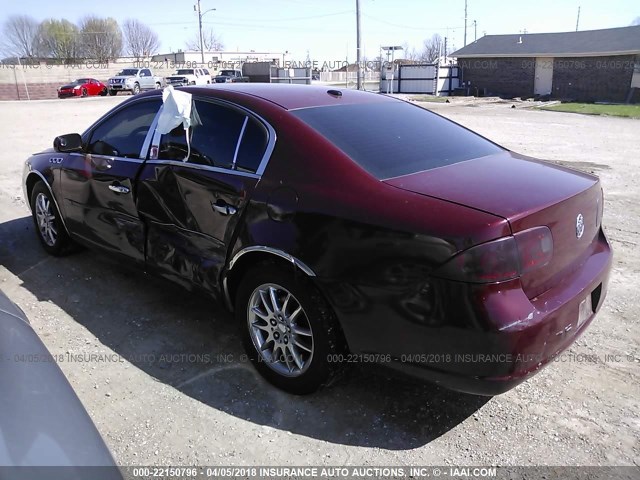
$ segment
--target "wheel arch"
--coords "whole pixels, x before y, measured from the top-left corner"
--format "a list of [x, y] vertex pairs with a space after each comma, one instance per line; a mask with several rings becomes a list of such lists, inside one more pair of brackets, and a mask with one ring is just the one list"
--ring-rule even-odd
[[62, 212], [49, 182], [43, 174], [36, 170], [32, 170], [27, 176], [25, 180], [25, 190], [26, 196], [25, 200], [30, 210], [31, 210], [31, 195], [36, 184], [40, 181], [45, 185], [51, 196], [58, 212], [59, 212], [61, 220], [67, 234], [69, 234], [69, 232]]
[[306, 275], [308, 277], [316, 277], [315, 272], [303, 262], [295, 257], [281, 250], [263, 246], [250, 246], [242, 249], [233, 256], [229, 262], [223, 274], [222, 283], [225, 302], [230, 311], [234, 310], [234, 299], [239, 285], [245, 273], [252, 267], [260, 263], [270, 262], [281, 266], [285, 268], [291, 268], [296, 272]]

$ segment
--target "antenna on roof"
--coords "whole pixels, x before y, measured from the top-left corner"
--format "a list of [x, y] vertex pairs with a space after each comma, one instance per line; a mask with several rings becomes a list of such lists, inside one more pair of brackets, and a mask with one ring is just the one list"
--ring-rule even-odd
[[579, 5], [578, 9], [576, 25], [576, 32], [577, 32], [579, 28], [580, 12], [581, 8]]

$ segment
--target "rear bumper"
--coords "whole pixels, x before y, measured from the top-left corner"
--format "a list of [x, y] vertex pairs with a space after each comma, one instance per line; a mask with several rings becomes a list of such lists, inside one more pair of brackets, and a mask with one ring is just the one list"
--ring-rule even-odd
[[[386, 366], [452, 389], [476, 394], [493, 395], [505, 392], [533, 375], [552, 362], [584, 332], [602, 306], [607, 290], [612, 261], [612, 252], [604, 233], [600, 231], [590, 256], [558, 285], [534, 299], [527, 298], [518, 279], [497, 284], [473, 285], [430, 278], [406, 288], [401, 292], [361, 285], [349, 287], [359, 295], [357, 303], [351, 298], [345, 311], [345, 299], [332, 295], [333, 288], [324, 289], [338, 315], [352, 352], [382, 354]], [[592, 309], [579, 320], [580, 306], [589, 297]]]

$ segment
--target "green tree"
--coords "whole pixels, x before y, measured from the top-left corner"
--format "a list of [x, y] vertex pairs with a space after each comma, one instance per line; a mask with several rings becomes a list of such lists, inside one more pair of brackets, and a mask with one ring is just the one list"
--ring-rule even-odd
[[66, 63], [72, 63], [80, 57], [78, 45], [79, 30], [77, 26], [65, 19], [60, 20], [52, 19], [43, 21], [40, 25], [39, 34], [39, 50], [41, 55], [51, 58], [60, 60]]

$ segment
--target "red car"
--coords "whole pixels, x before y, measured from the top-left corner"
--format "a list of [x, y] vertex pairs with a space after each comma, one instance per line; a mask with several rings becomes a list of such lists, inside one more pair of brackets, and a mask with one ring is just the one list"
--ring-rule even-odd
[[294, 393], [307, 393], [328, 382], [342, 365], [358, 362], [394, 367], [454, 389], [483, 394], [502, 393], [540, 370], [576, 340], [603, 306], [613, 254], [602, 228], [603, 194], [598, 177], [514, 153], [426, 109], [382, 95], [306, 85], [230, 84], [179, 89], [192, 95], [188, 131], [175, 115], [171, 102], [164, 103], [161, 90], [137, 95], [115, 107], [83, 133], [59, 136], [52, 149], [33, 156], [26, 161], [23, 185], [32, 210], [38, 238], [47, 252], [60, 256], [75, 242], [104, 252], [184, 285], [222, 298], [235, 313], [247, 353], [260, 373], [275, 385]]
[[71, 83], [58, 88], [58, 98], [75, 97], [73, 96], [83, 97], [99, 95], [104, 96], [108, 94], [108, 89], [106, 85], [96, 79], [90, 78], [80, 78]]

